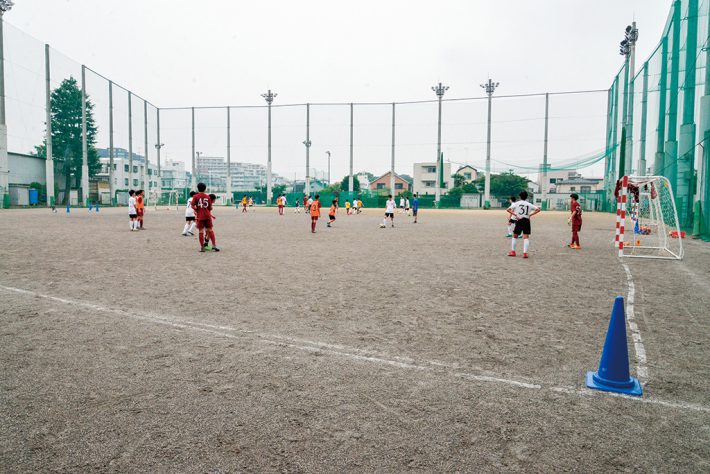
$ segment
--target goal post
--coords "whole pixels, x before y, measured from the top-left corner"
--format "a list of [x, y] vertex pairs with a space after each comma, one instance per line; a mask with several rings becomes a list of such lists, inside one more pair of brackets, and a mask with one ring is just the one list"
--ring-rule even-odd
[[174, 207], [178, 211], [178, 190], [151, 190], [149, 194], [150, 201], [154, 206], [155, 211], [159, 207], [163, 207], [167, 210], [172, 210], [170, 209]]
[[670, 182], [664, 176], [623, 176], [617, 184], [617, 214], [615, 246], [618, 250], [619, 257], [653, 258], [660, 259], [675, 259], [679, 260], [683, 258], [683, 245], [684, 232], [680, 231], [674, 198]]

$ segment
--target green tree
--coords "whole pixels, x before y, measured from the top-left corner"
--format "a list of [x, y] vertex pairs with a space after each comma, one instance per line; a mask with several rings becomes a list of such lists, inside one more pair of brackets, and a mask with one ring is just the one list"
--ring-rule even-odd
[[[340, 184], [340, 189], [346, 192], [349, 191], [349, 175], [346, 175]], [[360, 183], [356, 175], [353, 175], [353, 191], [357, 193], [358, 192], [360, 191]]]
[[[490, 192], [491, 196], [505, 197], [513, 195], [517, 196], [522, 191], [528, 189], [528, 180], [522, 176], [516, 175], [511, 171], [495, 175], [497, 174], [491, 174], [490, 181]], [[485, 177], [481, 175], [476, 182], [477, 187], [482, 190], [485, 188]]]
[[[75, 78], [71, 77], [62, 82], [51, 94], [52, 157], [55, 161], [55, 176], [62, 176], [65, 180], [64, 204], [69, 200], [69, 189], [78, 187], [81, 182], [83, 161], [82, 152], [82, 93]], [[100, 169], [100, 164], [95, 146], [96, 142], [97, 128], [93, 115], [94, 105], [87, 95], [86, 104], [86, 130], [88, 154], [87, 159], [89, 177], [93, 177]], [[46, 159], [46, 138], [41, 145], [35, 146], [34, 155]]]

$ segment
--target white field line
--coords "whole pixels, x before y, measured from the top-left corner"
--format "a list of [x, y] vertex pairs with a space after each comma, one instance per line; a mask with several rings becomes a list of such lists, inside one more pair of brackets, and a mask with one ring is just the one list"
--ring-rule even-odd
[[652, 398], [629, 397], [607, 392], [599, 392], [566, 387], [545, 386], [539, 383], [528, 382], [497, 376], [471, 373], [462, 371], [458, 365], [426, 360], [416, 360], [412, 358], [392, 356], [382, 352], [353, 348], [346, 346], [277, 335], [264, 334], [222, 325], [215, 325], [145, 312], [140, 313], [107, 307], [94, 303], [51, 296], [28, 290], [0, 285], [0, 289], [7, 291], [57, 302], [71, 306], [80, 307], [100, 312], [114, 314], [145, 322], [163, 325], [179, 329], [192, 330], [232, 339], [251, 338], [266, 344], [314, 353], [326, 354], [363, 362], [385, 365], [402, 369], [436, 372], [444, 372], [455, 377], [476, 382], [492, 383], [533, 390], [547, 390], [577, 396], [595, 395], [600, 396], [614, 396], [629, 400], [658, 405], [671, 408], [704, 412], [710, 412], [710, 407], [678, 401], [668, 401]]
[[626, 317], [633, 341], [636, 359], [636, 367], [637, 375], [642, 385], [646, 384], [649, 376], [649, 372], [646, 364], [647, 360], [646, 353], [638, 326], [635, 320], [635, 312], [634, 308], [635, 300], [635, 286], [630, 269], [626, 263], [621, 263], [624, 269], [627, 277], [628, 293], [626, 303]]

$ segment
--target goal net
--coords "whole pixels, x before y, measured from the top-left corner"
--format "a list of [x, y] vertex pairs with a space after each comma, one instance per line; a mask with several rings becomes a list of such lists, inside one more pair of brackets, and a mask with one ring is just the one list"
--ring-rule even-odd
[[151, 190], [149, 194], [150, 203], [154, 205], [155, 211], [159, 207], [164, 208], [167, 210], [171, 210], [171, 208], [178, 210], [178, 190]]
[[618, 249], [619, 257], [631, 257], [673, 259], [683, 259], [683, 233], [679, 230], [677, 212], [670, 183], [667, 178], [660, 176], [624, 176], [617, 184], [616, 192], [617, 202], [617, 216], [615, 245]]

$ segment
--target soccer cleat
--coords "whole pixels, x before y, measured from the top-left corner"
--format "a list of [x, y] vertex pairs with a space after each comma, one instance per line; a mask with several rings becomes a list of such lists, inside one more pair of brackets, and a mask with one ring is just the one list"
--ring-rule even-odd
[[220, 249], [216, 247], [212, 247], [212, 251], [217, 252], [221, 251], [220, 250]]
[[507, 254], [507, 255], [511, 257], [515, 257], [516, 256], [516, 252], [512, 250]]
[[188, 234], [192, 236], [196, 235], [193, 233], [194, 232], [188, 231]]
[[527, 253], [523, 253], [523, 258], [527, 259], [528, 258], [528, 254]]
[[331, 225], [329, 221], [327, 224], [327, 227], [331, 227]]
[[188, 233], [182, 233], [183, 236], [188, 236]]
[[576, 250], [582, 249], [581, 248], [581, 246], [580, 245], [576, 245], [572, 247], [570, 247]]
[[205, 251], [204, 247], [201, 247], [199, 251], [202, 253], [202, 252], [206, 252]]
[[506, 237], [507, 238], [511, 238], [512, 236], [512, 234], [506, 234], [505, 238]]

